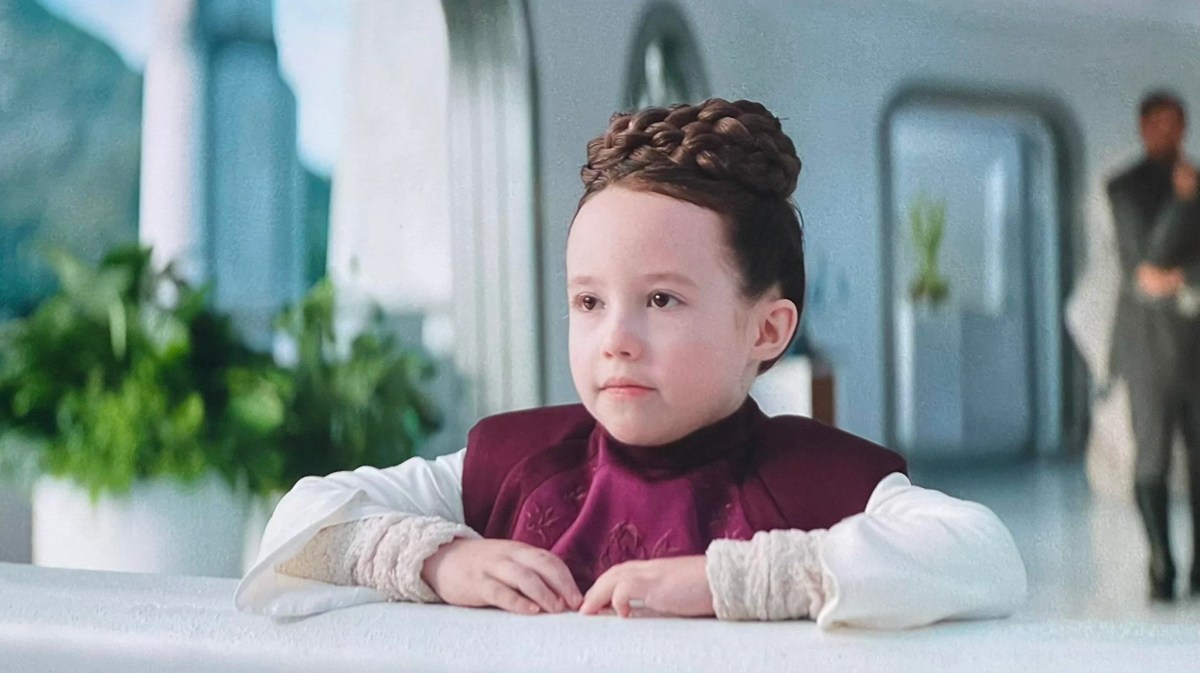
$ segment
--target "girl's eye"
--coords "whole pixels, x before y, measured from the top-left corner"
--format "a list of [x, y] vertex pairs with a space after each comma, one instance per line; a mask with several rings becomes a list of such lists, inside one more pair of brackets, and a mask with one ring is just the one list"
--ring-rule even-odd
[[664, 292], [654, 292], [650, 298], [650, 303], [654, 306], [660, 308], [665, 308], [678, 301], [674, 296]]
[[589, 295], [582, 295], [577, 297], [575, 302], [578, 308], [585, 311], [592, 311], [598, 306], [599, 301], [596, 297]]

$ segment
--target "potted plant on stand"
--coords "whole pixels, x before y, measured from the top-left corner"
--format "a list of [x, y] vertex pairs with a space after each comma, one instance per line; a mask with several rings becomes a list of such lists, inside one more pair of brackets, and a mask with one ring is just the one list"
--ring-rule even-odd
[[146, 248], [115, 249], [94, 269], [62, 254], [52, 260], [61, 287], [30, 316], [0, 326], [0, 468], [33, 481], [33, 562], [66, 567], [225, 576], [241, 575], [247, 550], [246, 516], [254, 504], [277, 496], [301, 476], [403, 460], [436, 424], [436, 414], [418, 391], [428, 366], [418, 356], [401, 351], [377, 331], [365, 331], [343, 357], [327, 348], [325, 309], [332, 311], [332, 290], [322, 284], [282, 321], [293, 328], [300, 357], [284, 367], [245, 346], [225, 318], [208, 307], [204, 292], [190, 287], [168, 269], [154, 270]]
[[63, 253], [51, 257], [60, 288], [28, 317], [7, 323], [0, 334], [0, 441], [8, 468], [36, 477], [33, 486], [33, 554], [35, 563], [55, 566], [232, 576], [240, 568], [242, 531], [248, 494], [277, 486], [282, 460], [278, 447], [267, 440], [283, 422], [283, 407], [269, 358], [251, 352], [235, 336], [226, 321], [206, 307], [204, 293], [189, 288], [169, 269], [154, 271], [147, 249], [131, 247], [114, 250], [94, 269]]

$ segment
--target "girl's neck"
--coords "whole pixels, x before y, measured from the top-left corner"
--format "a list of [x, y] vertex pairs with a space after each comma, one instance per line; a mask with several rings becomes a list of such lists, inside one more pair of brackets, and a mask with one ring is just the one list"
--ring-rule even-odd
[[743, 402], [734, 412], [715, 422], [697, 429], [676, 440], [655, 446], [643, 446], [625, 443], [618, 440], [598, 423], [594, 437], [602, 442], [602, 447], [622, 461], [638, 467], [657, 468], [689, 468], [710, 462], [742, 447], [748, 442], [756, 422], [763, 415], [756, 403], [748, 395]]

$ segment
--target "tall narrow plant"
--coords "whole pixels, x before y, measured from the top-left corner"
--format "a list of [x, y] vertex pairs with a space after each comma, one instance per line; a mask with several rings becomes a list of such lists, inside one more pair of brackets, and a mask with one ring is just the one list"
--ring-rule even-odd
[[909, 287], [910, 298], [915, 302], [927, 301], [934, 306], [940, 305], [949, 295], [948, 281], [941, 274], [939, 267], [939, 254], [944, 237], [946, 222], [946, 203], [944, 199], [935, 201], [922, 192], [910, 205], [909, 211], [910, 230], [917, 263], [916, 275]]

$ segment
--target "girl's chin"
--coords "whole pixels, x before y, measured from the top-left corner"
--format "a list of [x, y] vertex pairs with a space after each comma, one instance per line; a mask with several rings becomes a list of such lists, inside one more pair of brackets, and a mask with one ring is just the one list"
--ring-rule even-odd
[[654, 446], [668, 443], [677, 438], [670, 428], [639, 422], [635, 419], [625, 418], [614, 418], [607, 422], [604, 418], [599, 418], [601, 423], [615, 439], [623, 443], [638, 446]]
[[662, 400], [656, 394], [643, 399], [634, 400], [622, 399], [602, 393], [597, 397], [592, 399], [587, 406], [589, 411], [609, 433], [613, 437], [622, 443], [639, 446], [653, 446], [668, 443], [682, 435], [673, 434], [675, 429], [662, 422], [670, 416], [670, 411], [662, 404]]

